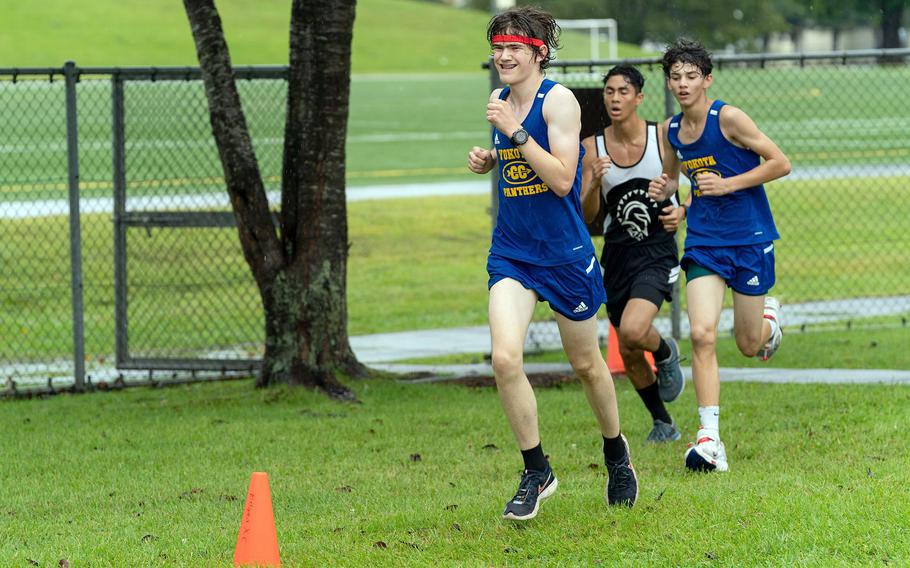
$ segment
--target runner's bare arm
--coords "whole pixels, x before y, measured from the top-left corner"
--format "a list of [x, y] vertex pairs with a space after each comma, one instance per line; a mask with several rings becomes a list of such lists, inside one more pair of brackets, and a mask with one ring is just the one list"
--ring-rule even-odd
[[763, 158], [763, 162], [751, 170], [729, 178], [721, 178], [714, 174], [703, 174], [698, 176], [698, 184], [701, 194], [717, 196], [760, 185], [787, 175], [791, 169], [790, 161], [774, 142], [761, 131], [743, 110], [726, 104], [719, 114], [720, 127], [725, 137], [733, 143], [741, 147], [750, 149]]
[[653, 179], [649, 185], [649, 196], [655, 201], [660, 202], [666, 200], [678, 190], [678, 179], [680, 171], [680, 164], [675, 152], [669, 142], [667, 134], [670, 120], [668, 118], [662, 125], [660, 129], [661, 133], [661, 142], [659, 145], [661, 150], [663, 166], [663, 172], [660, 177]]
[[583, 140], [582, 144], [585, 150], [585, 155], [582, 160], [582, 171], [581, 202], [584, 218], [586, 223], [592, 222], [596, 217], [599, 211], [601, 203], [600, 202], [601, 178], [594, 175], [594, 169], [597, 158], [594, 135]]
[[[558, 84], [546, 96], [543, 108], [543, 115], [548, 128], [550, 151], [546, 151], [532, 137], [519, 148], [523, 156], [530, 166], [555, 194], [561, 197], [566, 195], [572, 190], [578, 165], [580, 125], [580, 108], [572, 92]], [[521, 126], [513, 111], [506, 101], [494, 100], [491, 99], [487, 109], [487, 120], [501, 132], [510, 136]]]
[[[489, 150], [475, 145], [469, 152], [468, 157], [468, 169], [473, 172], [479, 174], [485, 174], [492, 170], [496, 163], [497, 159], [495, 148]], [[490, 96], [490, 101], [497, 100], [502, 89], [495, 89]]]

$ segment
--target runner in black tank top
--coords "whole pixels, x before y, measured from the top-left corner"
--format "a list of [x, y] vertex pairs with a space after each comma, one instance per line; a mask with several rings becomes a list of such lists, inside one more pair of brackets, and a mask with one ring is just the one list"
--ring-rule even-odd
[[[604, 103], [613, 123], [606, 130], [584, 140], [586, 153], [583, 171], [582, 202], [586, 220], [591, 223], [602, 207], [606, 209], [602, 261], [609, 319], [618, 333], [620, 352], [628, 376], [651, 415], [653, 428], [647, 438], [648, 442], [671, 442], [682, 436], [663, 403], [677, 399], [686, 383], [679, 364], [679, 350], [673, 338], [663, 338], [652, 324], [664, 300], [671, 301], [673, 285], [679, 274], [675, 230], [678, 221], [675, 200], [654, 202], [647, 194], [649, 181], [662, 172], [658, 126], [639, 117], [636, 110], [643, 99], [644, 78], [636, 68], [629, 66], [616, 66], [604, 77]], [[645, 352], [653, 353], [657, 366], [657, 380]]]

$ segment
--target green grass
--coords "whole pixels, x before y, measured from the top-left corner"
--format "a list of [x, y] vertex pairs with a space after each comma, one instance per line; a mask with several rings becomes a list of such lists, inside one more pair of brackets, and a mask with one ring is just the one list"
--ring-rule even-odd
[[[446, 328], [487, 323], [487, 298], [485, 262], [490, 232], [487, 197], [450, 197], [357, 202], [349, 204], [350, 248], [348, 286], [349, 332], [354, 335], [415, 329]], [[128, 236], [130, 347], [142, 355], [190, 356], [213, 349], [236, 348], [251, 355], [258, 352], [262, 327], [259, 301], [233, 229], [153, 230], [129, 229]], [[910, 268], [898, 258], [909, 246], [906, 217], [877, 215], [893, 203], [892, 193], [882, 192], [854, 210], [805, 207], [813, 192], [799, 183], [779, 182], [773, 186], [772, 197], [784, 238], [778, 248], [778, 283], [774, 291], [787, 303], [853, 297], [905, 294]], [[0, 342], [15, 347], [20, 361], [67, 357], [71, 347], [69, 283], [61, 274], [68, 267], [67, 222], [63, 217], [0, 221], [0, 234], [5, 245], [0, 251], [0, 264], [17, 268], [0, 273], [3, 308]], [[83, 225], [87, 355], [93, 362], [109, 358], [114, 345], [112, 227], [107, 215], [84, 215]], [[854, 184], [847, 181], [829, 184], [829, 195], [847, 201]], [[822, 228], [835, 226], [856, 235], [849, 245], [830, 237]], [[879, 223], [879, 231], [861, 231], [863, 223]], [[537, 317], [548, 317], [549, 312], [542, 303]], [[857, 254], [843, 255], [844, 248]]]
[[[617, 381], [618, 400], [641, 486], [635, 509], [608, 509], [601, 501], [605, 476], [596, 426], [578, 384], [537, 392], [544, 445], [561, 483], [535, 521], [517, 526], [499, 519], [502, 505], [514, 492], [521, 463], [494, 390], [441, 385], [411, 385], [375, 380], [353, 383], [362, 405], [342, 405], [305, 390], [253, 391], [249, 381], [19, 401], [0, 402], [0, 428], [11, 433], [0, 442], [6, 480], [0, 488], [6, 527], [0, 536], [0, 555], [9, 566], [56, 565], [64, 557], [73, 566], [230, 566], [250, 473], [268, 471], [283, 565], [715, 565], [857, 565], [910, 563], [907, 500], [899, 497], [910, 480], [902, 437], [910, 395], [908, 387], [726, 384], [722, 422], [732, 471], [718, 476], [686, 474], [682, 467], [683, 441], [660, 447], [642, 445], [651, 424], [641, 403], [626, 381]], [[674, 407], [687, 436], [697, 427], [691, 388]]]
[[[64, 61], [72, 60], [83, 66], [144, 66], [197, 65], [197, 59], [189, 25], [181, 3], [168, 0], [114, 3], [95, 0], [80, 2], [78, 11], [67, 0], [44, 0], [37, 3], [2, 2], [3, 21], [0, 27], [0, 65], [7, 67], [61, 66]], [[454, 9], [438, 4], [408, 0], [361, 0], [357, 5], [352, 50], [352, 70], [357, 73], [475, 71], [490, 52], [484, 32], [490, 15], [484, 11]], [[217, 6], [221, 15], [226, 38], [235, 64], [285, 64], [288, 60], [288, 41], [291, 4], [289, 0], [254, 2], [243, 0], [218, 0]], [[565, 50], [559, 54], [564, 58], [588, 58], [588, 35], [570, 31], [564, 36]], [[634, 46], [619, 44], [620, 57], [639, 57], [643, 52]]]

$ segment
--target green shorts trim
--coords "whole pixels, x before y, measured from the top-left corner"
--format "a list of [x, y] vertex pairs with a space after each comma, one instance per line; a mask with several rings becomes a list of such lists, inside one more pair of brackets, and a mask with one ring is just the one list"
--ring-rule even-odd
[[717, 273], [695, 263], [689, 263], [685, 268], [686, 278], [687, 282], [691, 281], [700, 277], [713, 275], [715, 276], [719, 276]]

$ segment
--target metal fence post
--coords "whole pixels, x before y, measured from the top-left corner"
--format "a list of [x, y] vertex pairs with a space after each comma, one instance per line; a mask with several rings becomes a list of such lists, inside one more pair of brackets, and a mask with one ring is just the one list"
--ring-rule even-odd
[[112, 136], [113, 178], [113, 238], [115, 311], [115, 359], [118, 367], [128, 361], [128, 333], [126, 245], [126, 227], [124, 223], [126, 208], [126, 182], [124, 104], [124, 79], [118, 72], [112, 75]]
[[85, 368], [84, 321], [83, 284], [81, 248], [80, 192], [79, 172], [77, 102], [76, 87], [78, 71], [74, 62], [68, 60], [64, 66], [65, 88], [67, 153], [70, 239], [72, 312], [73, 328], [74, 385], [77, 390], [84, 388]]
[[[680, 293], [680, 278], [682, 277], [681, 273], [674, 283], [673, 282], [671, 308], [671, 334], [676, 339], [680, 339], [681, 335], [681, 316]], [[675, 109], [675, 100], [670, 90], [664, 85], [664, 111], [665, 119], [673, 116]], [[678, 246], [678, 232], [674, 238]]]

